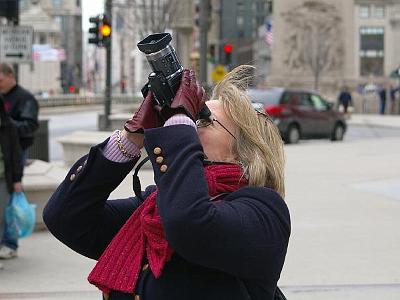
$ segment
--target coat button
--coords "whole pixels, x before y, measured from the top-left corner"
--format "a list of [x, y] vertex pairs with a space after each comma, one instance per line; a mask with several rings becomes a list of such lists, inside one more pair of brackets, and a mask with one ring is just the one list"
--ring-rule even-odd
[[160, 171], [163, 173], [165, 173], [166, 172], [168, 168], [167, 165], [163, 165], [160, 167]]
[[77, 172], [80, 172], [82, 170], [83, 166], [79, 166], [77, 169]]
[[164, 159], [162, 156], [158, 156], [156, 159], [156, 163], [161, 164], [163, 163]]
[[75, 174], [71, 174], [70, 179], [70, 181], [73, 181], [76, 177], [76, 175]]
[[156, 147], [155, 149], [154, 147], [153, 153], [156, 155], [158, 155], [162, 153], [162, 151], [160, 147]]
[[146, 271], [149, 267], [149, 264], [145, 264], [142, 268], [142, 271]]

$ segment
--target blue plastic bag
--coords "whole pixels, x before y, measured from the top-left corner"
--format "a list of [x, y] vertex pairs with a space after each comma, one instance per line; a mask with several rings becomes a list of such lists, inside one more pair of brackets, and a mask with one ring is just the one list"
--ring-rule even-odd
[[17, 193], [12, 193], [10, 201], [5, 210], [5, 214], [6, 228], [8, 235], [12, 238], [16, 239], [26, 237], [30, 235], [33, 231], [35, 223], [35, 211], [36, 205], [32, 204], [28, 202], [24, 193], [22, 191]]

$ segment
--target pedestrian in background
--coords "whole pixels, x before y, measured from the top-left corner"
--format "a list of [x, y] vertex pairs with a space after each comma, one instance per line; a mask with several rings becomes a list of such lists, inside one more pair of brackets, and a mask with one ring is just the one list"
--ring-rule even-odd
[[[102, 291], [106, 300], [136, 299], [159, 300], [215, 300], [274, 299], [279, 292], [277, 285], [285, 259], [290, 233], [290, 215], [284, 199], [284, 153], [282, 140], [274, 122], [262, 113], [255, 111], [245, 90], [252, 67], [241, 66], [229, 73], [216, 87], [211, 100], [206, 103], [212, 114], [209, 118], [195, 120], [205, 104], [205, 90], [198, 85], [193, 72], [184, 69], [180, 87], [170, 107], [165, 105], [158, 114], [152, 94], [148, 93], [139, 110], [125, 124], [125, 130], [114, 132], [109, 139], [93, 148], [73, 166], [44, 209], [43, 218], [50, 231], [61, 241], [82, 255], [99, 260], [87, 279]], [[117, 187], [138, 161], [144, 145], [152, 163], [156, 186], [150, 186], [138, 197], [108, 201], [109, 194]]]
[[379, 111], [381, 115], [384, 115], [385, 113], [386, 106], [387, 94], [386, 96], [387, 92], [386, 85], [383, 85], [379, 92], [380, 104], [380, 109]]
[[390, 91], [391, 107], [391, 114], [396, 114], [396, 94], [399, 92], [400, 88], [400, 87], [395, 88], [392, 84], [390, 87]]
[[0, 94], [2, 94], [4, 98], [5, 107], [9, 114], [18, 131], [20, 144], [23, 152], [22, 157], [23, 164], [25, 165], [27, 157], [27, 149], [34, 143], [34, 134], [38, 127], [38, 116], [39, 108], [38, 103], [34, 96], [28, 91], [17, 84], [14, 71], [11, 65], [4, 63], [0, 63]]
[[346, 86], [344, 86], [341, 91], [338, 98], [338, 104], [343, 106], [343, 110], [345, 114], [347, 114], [349, 105], [352, 105], [352, 97], [348, 87]]
[[[38, 127], [38, 113], [39, 109], [38, 102], [32, 94], [17, 84], [14, 70], [11, 65], [4, 63], [0, 63], [0, 93], [3, 97], [5, 110], [8, 112], [12, 122], [17, 129], [19, 138], [19, 143], [22, 151], [21, 156], [22, 165], [25, 166], [27, 158], [27, 151], [34, 141], [34, 134]], [[18, 240], [14, 240], [10, 238], [7, 242], [10, 247], [6, 248], [11, 250], [9, 252], [17, 251], [18, 245]]]
[[5, 109], [3, 100], [0, 94], [0, 259], [7, 259], [17, 256], [17, 248], [14, 240], [8, 238], [5, 221], [5, 208], [9, 201], [12, 192], [18, 192], [22, 191], [22, 187], [21, 180], [23, 172], [23, 168], [21, 160], [21, 150], [17, 130], [7, 113]]

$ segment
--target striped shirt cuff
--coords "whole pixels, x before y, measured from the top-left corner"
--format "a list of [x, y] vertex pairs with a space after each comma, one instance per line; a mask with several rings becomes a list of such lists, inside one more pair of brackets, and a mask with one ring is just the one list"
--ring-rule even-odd
[[175, 115], [170, 118], [165, 122], [164, 127], [168, 126], [179, 125], [187, 125], [191, 126], [196, 129], [197, 129], [196, 125], [191, 118], [183, 114], [177, 114], [179, 115]]
[[[104, 149], [103, 150], [104, 157], [111, 161], [124, 163], [125, 162], [132, 161], [132, 159], [128, 157], [124, 156], [120, 149], [118, 147], [117, 142], [118, 130], [114, 131]], [[139, 157], [141, 153], [139, 148], [122, 134], [121, 135], [121, 142], [122, 144], [125, 148], [128, 154], [133, 155], [131, 156]]]

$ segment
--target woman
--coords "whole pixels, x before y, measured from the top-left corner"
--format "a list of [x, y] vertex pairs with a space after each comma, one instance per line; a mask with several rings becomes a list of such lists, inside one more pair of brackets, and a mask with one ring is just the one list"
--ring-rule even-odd
[[[204, 90], [197, 85], [193, 72], [184, 70], [180, 87], [170, 107], [156, 110], [150, 92], [131, 120], [127, 121], [123, 132], [116, 131], [108, 140], [93, 148], [73, 166], [67, 177], [49, 201], [44, 211], [44, 219], [51, 232], [64, 243], [82, 255], [99, 260], [87, 279], [103, 291], [104, 299], [192, 299], [273, 299], [285, 257], [290, 231], [289, 213], [284, 201], [284, 184], [283, 175], [284, 161], [282, 141], [276, 128], [265, 116], [254, 111], [243, 88], [250, 67], [243, 66], [233, 71], [215, 88], [212, 101], [206, 102], [212, 113], [210, 120], [197, 120], [197, 129], [193, 121], [205, 104]], [[132, 169], [139, 158], [139, 151], [144, 145], [153, 166], [156, 186], [148, 187], [143, 194], [144, 201], [137, 198], [107, 201], [108, 196]]]
[[7, 235], [5, 223], [5, 208], [10, 198], [11, 193], [22, 191], [21, 179], [23, 174], [23, 167], [20, 159], [22, 155], [19, 143], [18, 134], [9, 117], [5, 110], [3, 101], [0, 95], [0, 258], [3, 259], [14, 258], [17, 254], [16, 249], [13, 248], [13, 244]]

